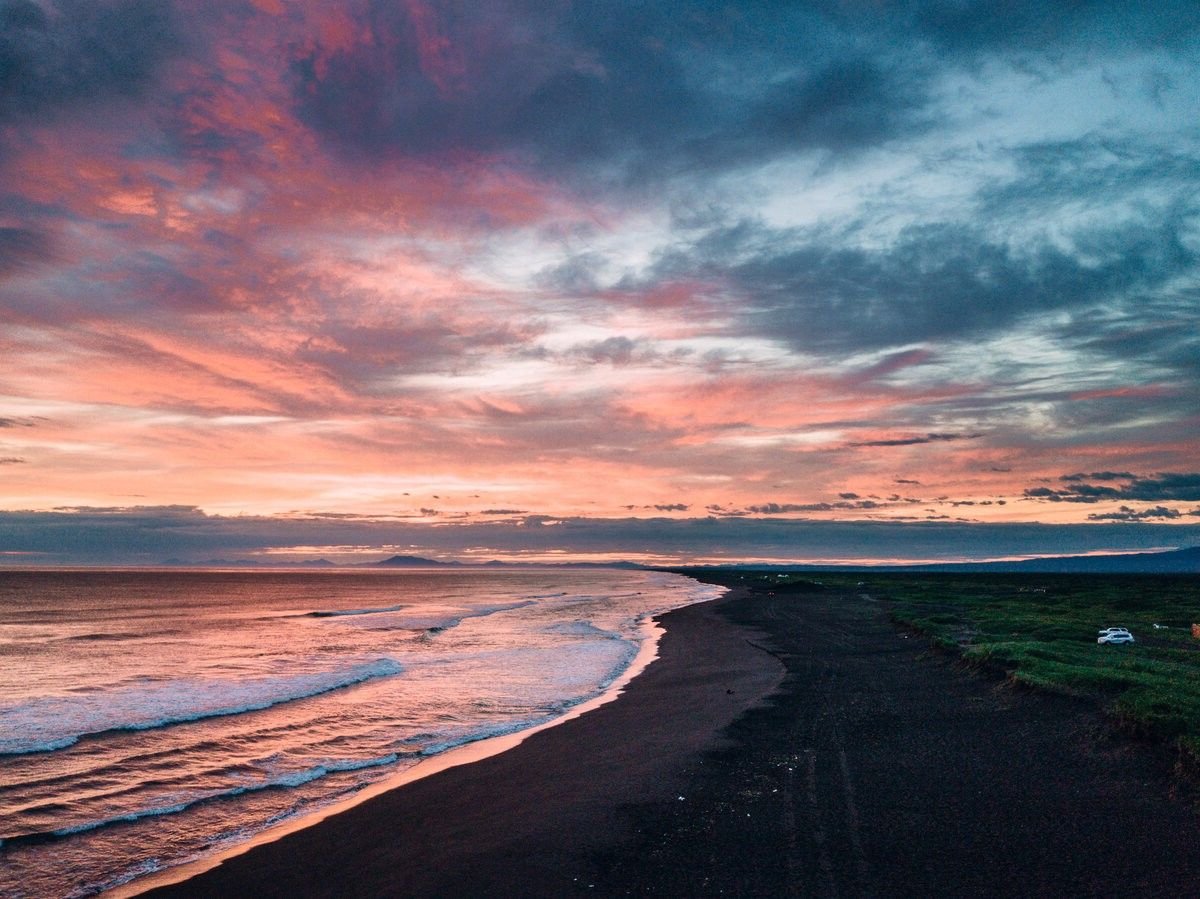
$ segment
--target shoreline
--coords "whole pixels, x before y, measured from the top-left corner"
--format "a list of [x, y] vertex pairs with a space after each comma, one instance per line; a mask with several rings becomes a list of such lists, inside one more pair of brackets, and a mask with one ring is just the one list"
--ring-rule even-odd
[[[654, 617], [639, 622], [639, 647], [632, 661], [601, 693], [572, 707], [558, 716], [534, 726], [465, 743], [423, 759], [414, 765], [371, 784], [353, 794], [307, 813], [271, 826], [246, 840], [203, 857], [149, 873], [103, 891], [99, 895], [113, 899], [129, 899], [162, 887], [183, 883], [252, 850], [313, 826], [382, 795], [443, 771], [474, 763], [514, 748], [538, 732], [560, 725], [617, 699], [637, 676], [658, 657], [658, 649], [664, 630]], [[727, 594], [715, 599], [703, 602], [717, 602]]]
[[150, 892], [157, 897], [424, 897], [470, 895], [570, 896], [901, 896], [1154, 895], [1200, 895], [1200, 811], [1175, 797], [1170, 764], [1109, 728], [1094, 709], [1062, 696], [1009, 689], [931, 651], [929, 642], [897, 629], [876, 597], [811, 584], [750, 586], [731, 575], [725, 597], [666, 613], [658, 660], [632, 681], [620, 700], [538, 733], [507, 752], [434, 774], [239, 856], [190, 880]]
[[145, 875], [105, 891], [105, 897], [123, 897], [153, 894], [205, 895], [202, 885], [211, 874], [227, 871], [249, 854], [270, 852], [283, 841], [328, 825], [349, 813], [410, 789], [415, 785], [440, 776], [448, 776], [519, 750], [534, 738], [548, 734], [619, 703], [647, 671], [661, 662], [662, 645], [673, 617], [690, 610], [717, 606], [729, 600], [733, 591], [728, 591], [715, 598], [696, 603], [641, 621], [642, 636], [635, 659], [602, 693], [537, 726], [455, 747], [368, 787], [354, 795], [292, 820], [283, 822], [241, 843], [202, 858]]

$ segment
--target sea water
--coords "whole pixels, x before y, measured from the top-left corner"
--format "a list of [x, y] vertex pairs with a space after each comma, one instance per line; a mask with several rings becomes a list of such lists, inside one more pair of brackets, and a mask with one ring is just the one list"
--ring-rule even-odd
[[0, 896], [87, 896], [161, 869], [219, 852], [289, 818], [305, 815], [454, 746], [543, 724], [602, 691], [629, 666], [637, 651], [646, 617], [718, 595], [718, 589], [669, 574], [610, 570], [538, 569], [270, 571], [0, 571]]

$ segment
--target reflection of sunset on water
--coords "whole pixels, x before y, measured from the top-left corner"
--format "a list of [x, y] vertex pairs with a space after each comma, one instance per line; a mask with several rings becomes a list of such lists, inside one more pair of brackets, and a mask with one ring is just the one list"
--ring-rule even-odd
[[0, 668], [0, 816], [4, 821], [0, 892], [66, 896], [73, 888], [89, 892], [242, 844], [281, 823], [290, 826], [426, 772], [428, 758], [442, 767], [480, 757], [519, 740], [448, 755], [455, 748], [529, 731], [606, 700], [651, 658], [658, 633], [647, 616], [717, 596], [722, 591], [675, 576], [644, 572], [454, 571], [449, 570], [320, 572], [85, 571], [5, 573], [0, 581], [7, 639], [22, 652], [23, 666]]

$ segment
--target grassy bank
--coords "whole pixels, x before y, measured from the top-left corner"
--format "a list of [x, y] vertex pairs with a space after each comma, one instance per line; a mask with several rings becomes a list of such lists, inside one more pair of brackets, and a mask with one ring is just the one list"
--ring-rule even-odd
[[[1191, 776], [1200, 776], [1200, 641], [1191, 636], [1191, 624], [1200, 621], [1200, 578], [1194, 575], [1089, 575], [860, 573], [787, 575], [741, 571], [729, 581], [789, 590], [815, 581], [825, 588], [887, 599], [894, 620], [926, 635], [936, 644], [982, 667], [1004, 670], [1016, 683], [1093, 699], [1122, 727], [1137, 734], [1177, 743], [1181, 765]], [[1134, 645], [1098, 645], [1097, 630], [1111, 626], [1127, 626], [1136, 638]]]
[[[1121, 725], [1140, 734], [1177, 742], [1192, 761], [1200, 760], [1200, 641], [1192, 637], [1191, 624], [1200, 621], [1200, 579], [1193, 576], [1081, 575], [902, 575], [821, 577], [824, 584], [889, 597], [894, 619], [927, 635], [940, 646], [960, 652], [966, 661], [1004, 668], [1017, 683], [1095, 698]], [[1098, 645], [1097, 630], [1111, 626], [1127, 626], [1137, 639], [1134, 645]]]

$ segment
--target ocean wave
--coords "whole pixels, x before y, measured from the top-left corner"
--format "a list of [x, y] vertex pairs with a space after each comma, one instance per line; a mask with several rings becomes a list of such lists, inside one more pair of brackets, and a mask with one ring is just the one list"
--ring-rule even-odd
[[[513, 720], [490, 727], [478, 727], [455, 736], [445, 735], [436, 742], [430, 742], [420, 748], [417, 754], [422, 757], [431, 757], [455, 748], [491, 738], [513, 734], [541, 724], [554, 718], [569, 706], [562, 709], [539, 716]], [[434, 735], [423, 735], [428, 739]]]
[[410, 736], [411, 741], [425, 743], [416, 753], [422, 757], [434, 756], [461, 746], [526, 730], [546, 723], [603, 693], [628, 667], [636, 655], [637, 649], [630, 644], [620, 660], [592, 690], [544, 705], [538, 713], [487, 726], [476, 726], [455, 734], [441, 733], [423, 733]]
[[577, 620], [573, 621], [554, 623], [546, 626], [543, 632], [571, 636], [595, 637], [605, 639], [624, 640], [629, 640], [625, 635], [606, 630], [587, 620]]
[[391, 606], [340, 610], [317, 610], [306, 613], [308, 617], [337, 617], [367, 615], [401, 611], [406, 608], [406, 603]]
[[463, 620], [486, 617], [491, 615], [536, 605], [536, 600], [526, 599], [521, 601], [485, 606], [478, 606], [459, 614], [453, 621], [453, 626], [460, 624]]
[[68, 641], [92, 642], [113, 641], [129, 641], [138, 639], [141, 637], [135, 634], [121, 633], [98, 632], [96, 633], [87, 633], [65, 637], [60, 639]]
[[37, 831], [0, 838], [0, 847], [14, 845], [47, 842], [97, 830], [117, 824], [130, 823], [143, 819], [176, 814], [202, 804], [273, 789], [293, 789], [334, 773], [354, 771], [395, 764], [401, 757], [397, 752], [380, 757], [355, 760], [328, 760], [309, 768], [274, 776], [257, 783], [241, 785], [222, 790], [210, 791], [175, 802], [70, 825], [48, 831]]
[[520, 601], [439, 612], [435, 611], [422, 611], [410, 604], [342, 610], [320, 610], [303, 613], [304, 617], [311, 617], [327, 619], [357, 619], [350, 621], [340, 621], [341, 624], [365, 628], [373, 631], [388, 630], [406, 630], [439, 633], [455, 628], [468, 619], [486, 617], [495, 614], [522, 608], [536, 604], [535, 600], [525, 599]]
[[84, 737], [112, 732], [147, 730], [204, 719], [245, 713], [319, 695], [373, 679], [401, 674], [403, 667], [393, 659], [384, 658], [343, 669], [274, 678], [238, 680], [214, 679], [181, 679], [140, 688], [121, 688], [87, 696], [47, 697], [0, 709], [0, 756], [53, 751], [69, 747]]
[[515, 602], [474, 608], [448, 615], [404, 616], [391, 622], [396, 626], [405, 629], [424, 632], [428, 635], [438, 634], [459, 627], [465, 620], [483, 618], [499, 613], [525, 608], [537, 604], [532, 599]]
[[81, 886], [67, 895], [67, 899], [81, 899], [103, 893], [116, 888], [139, 878], [156, 872], [162, 869], [162, 862], [156, 858], [150, 858], [131, 866], [122, 872], [107, 880], [97, 883]]

